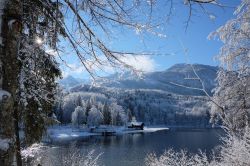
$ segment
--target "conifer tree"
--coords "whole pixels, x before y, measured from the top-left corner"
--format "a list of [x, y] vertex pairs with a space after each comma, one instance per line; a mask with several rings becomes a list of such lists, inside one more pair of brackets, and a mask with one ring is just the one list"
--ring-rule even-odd
[[109, 109], [109, 105], [108, 107], [107, 103], [105, 103], [103, 109], [103, 117], [104, 119], [103, 120], [105, 125], [110, 125], [112, 120], [111, 113]]

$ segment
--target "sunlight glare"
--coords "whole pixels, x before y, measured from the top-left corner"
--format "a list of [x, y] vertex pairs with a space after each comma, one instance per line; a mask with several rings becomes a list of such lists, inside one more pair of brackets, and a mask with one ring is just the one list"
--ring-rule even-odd
[[43, 42], [42, 38], [38, 37], [36, 37], [36, 40], [35, 40], [38, 45], [42, 45], [43, 43]]

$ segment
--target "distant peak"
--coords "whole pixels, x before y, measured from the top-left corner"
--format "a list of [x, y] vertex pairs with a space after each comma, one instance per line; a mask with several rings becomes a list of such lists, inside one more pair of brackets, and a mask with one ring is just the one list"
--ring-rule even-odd
[[196, 64], [198, 63], [194, 64], [180, 63], [178, 64], [176, 64], [167, 69], [166, 71], [179, 71], [192, 70], [192, 66], [195, 67], [193, 68], [198, 70], [201, 69], [205, 68], [203, 69], [213, 69], [211, 68], [215, 69], [219, 68], [218, 67], [202, 64]]

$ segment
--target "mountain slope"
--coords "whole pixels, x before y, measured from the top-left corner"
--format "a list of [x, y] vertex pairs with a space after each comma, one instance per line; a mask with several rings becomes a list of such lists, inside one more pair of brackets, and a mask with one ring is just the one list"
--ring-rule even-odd
[[[173, 93], [185, 95], [204, 95], [202, 91], [192, 89], [186, 87], [200, 88], [202, 87], [200, 82], [195, 75], [192, 67], [188, 64], [177, 64], [164, 71], [155, 72], [147, 73], [145, 74], [143, 79], [138, 78], [135, 76], [127, 73], [121, 76], [122, 75], [115, 74], [109, 77], [102, 79], [97, 80], [97, 84], [101, 87], [108, 87], [126, 89], [155, 89], [167, 91]], [[204, 83], [206, 90], [210, 93], [215, 86], [216, 82], [215, 84], [216, 73], [219, 68], [211, 66], [205, 65], [195, 64], [193, 66], [196, 72]]]
[[60, 85], [64, 88], [68, 89], [78, 85], [80, 84], [87, 83], [89, 82], [83, 79], [73, 77], [73, 76], [70, 75], [58, 81]]

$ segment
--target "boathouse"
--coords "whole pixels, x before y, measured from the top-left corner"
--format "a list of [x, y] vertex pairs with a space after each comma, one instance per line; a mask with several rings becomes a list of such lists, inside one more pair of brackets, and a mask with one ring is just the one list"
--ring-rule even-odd
[[142, 122], [132, 122], [128, 123], [128, 128], [132, 128], [142, 130], [144, 129], [144, 123]]

